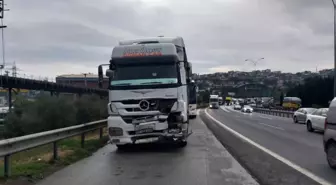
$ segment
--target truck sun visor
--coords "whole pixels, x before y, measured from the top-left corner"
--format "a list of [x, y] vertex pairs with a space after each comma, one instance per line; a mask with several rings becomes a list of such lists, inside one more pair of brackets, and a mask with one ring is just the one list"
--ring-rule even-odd
[[175, 45], [167, 43], [162, 43], [158, 44], [152, 44], [140, 45], [136, 45], [118, 46], [113, 49], [112, 58], [118, 58], [133, 57], [137, 57], [156, 56], [171, 56], [173, 55], [178, 56]]

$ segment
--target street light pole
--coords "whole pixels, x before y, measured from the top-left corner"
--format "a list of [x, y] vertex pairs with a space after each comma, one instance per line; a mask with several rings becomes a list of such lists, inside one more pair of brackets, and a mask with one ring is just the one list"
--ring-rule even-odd
[[336, 97], [336, 7], [335, 0], [332, 0], [333, 4], [334, 21], [334, 97]]
[[264, 59], [263, 57], [256, 60], [248, 59], [247, 59], [244, 61], [248, 61], [252, 62], [255, 68], [256, 71], [256, 66], [258, 62]]

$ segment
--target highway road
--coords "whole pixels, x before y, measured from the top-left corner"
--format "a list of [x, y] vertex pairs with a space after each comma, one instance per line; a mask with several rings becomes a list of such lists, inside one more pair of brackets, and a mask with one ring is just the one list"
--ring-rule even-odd
[[[225, 138], [226, 131], [222, 128], [218, 127], [218, 124], [223, 124], [272, 152], [273, 152], [301, 167], [322, 180], [324, 184], [336, 184], [336, 171], [331, 170], [327, 164], [325, 154], [323, 150], [322, 140], [323, 134], [319, 133], [308, 133], [304, 124], [293, 124], [292, 119], [256, 113], [249, 114], [234, 110], [230, 107], [221, 107], [221, 109], [208, 109], [206, 114], [203, 110], [201, 114], [202, 118], [214, 132], [220, 140], [241, 162], [244, 165], [249, 169], [254, 176], [262, 181], [270, 183], [264, 176], [269, 174], [269, 179], [276, 178], [281, 181], [287, 178], [288, 183], [293, 182], [300, 184], [314, 183], [306, 179], [305, 176], [295, 170], [288, 168], [290, 166], [284, 166], [271, 159], [263, 153], [258, 153], [259, 157], [254, 153], [246, 149], [245, 145], [241, 143], [234, 143], [239, 141], [232, 140], [232, 136]], [[269, 172], [265, 172], [259, 168], [268, 168]], [[264, 155], [265, 158], [259, 159], [260, 155]], [[288, 170], [295, 175], [291, 176]], [[217, 120], [215, 124], [213, 118]], [[259, 161], [260, 165], [255, 161]], [[212, 118], [210, 120], [209, 114]]]
[[108, 184], [119, 185], [130, 185], [134, 184], [139, 185], [208, 185], [228, 184], [239, 185], [252, 185], [259, 184], [246, 171], [228, 152], [216, 139], [203, 122], [198, 117], [190, 122], [194, 133], [190, 136], [188, 144], [185, 148], [179, 149], [172, 147], [166, 148], [153, 145], [139, 145], [139, 147], [133, 147], [130, 151], [122, 152], [118, 151], [114, 145], [108, 145], [101, 149], [92, 156], [69, 166], [51, 175], [44, 180], [39, 182], [40, 185], [58, 185], [62, 184], [81, 185], [104, 185]]

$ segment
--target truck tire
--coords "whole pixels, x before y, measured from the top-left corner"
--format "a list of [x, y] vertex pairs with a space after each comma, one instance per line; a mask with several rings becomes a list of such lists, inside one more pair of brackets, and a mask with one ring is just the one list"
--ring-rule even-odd
[[183, 148], [187, 146], [187, 141], [185, 140], [181, 140], [177, 142], [177, 144], [178, 148]]
[[190, 115], [189, 117], [190, 119], [194, 119], [198, 116], [194, 115]]

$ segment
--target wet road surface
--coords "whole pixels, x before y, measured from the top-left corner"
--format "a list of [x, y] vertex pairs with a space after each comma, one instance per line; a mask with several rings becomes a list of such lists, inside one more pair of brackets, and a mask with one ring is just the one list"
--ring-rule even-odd
[[139, 185], [198, 185], [239, 184], [250, 185], [258, 184], [240, 165], [216, 139], [199, 118], [190, 121], [193, 132], [188, 141], [188, 145], [184, 148], [152, 145], [140, 145], [137, 147], [132, 147], [130, 151], [122, 152], [118, 151], [114, 145], [108, 145], [101, 149], [92, 156], [69, 166], [51, 175], [37, 184], [42, 185], [58, 185], [62, 184], [81, 185], [104, 185], [108, 184], [119, 185], [130, 185], [134, 184]]

